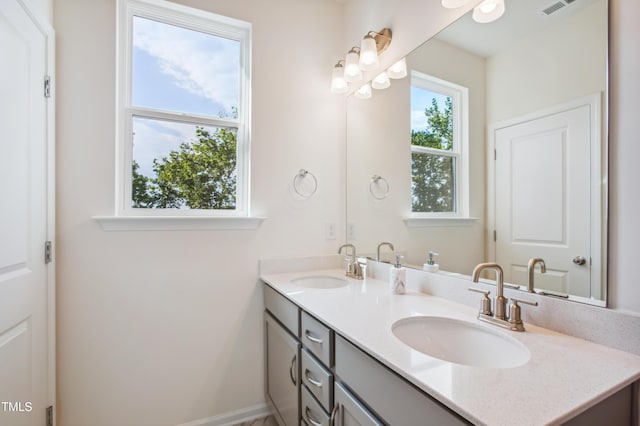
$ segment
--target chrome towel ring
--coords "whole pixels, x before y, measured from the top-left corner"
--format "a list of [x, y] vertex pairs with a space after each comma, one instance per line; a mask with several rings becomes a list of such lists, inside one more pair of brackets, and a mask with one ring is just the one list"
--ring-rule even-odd
[[[293, 187], [295, 192], [299, 195], [304, 198], [308, 198], [312, 196], [317, 190], [318, 183], [316, 177], [310, 172], [304, 169], [300, 169], [300, 171], [294, 176], [293, 183]], [[302, 184], [307, 177], [310, 176], [312, 180], [312, 188], [304, 188]]]
[[369, 188], [371, 194], [375, 199], [380, 200], [385, 199], [389, 193], [390, 187], [389, 183], [386, 179], [379, 175], [373, 175], [372, 180], [370, 183]]

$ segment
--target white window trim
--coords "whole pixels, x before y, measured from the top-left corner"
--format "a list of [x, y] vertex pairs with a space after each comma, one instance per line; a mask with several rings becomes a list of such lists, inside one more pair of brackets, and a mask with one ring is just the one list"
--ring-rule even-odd
[[[411, 152], [417, 152], [456, 158], [455, 206], [457, 207], [455, 212], [412, 212], [404, 219], [408, 227], [429, 226], [424, 221], [438, 221], [437, 226], [447, 226], [464, 223], [465, 219], [476, 220], [469, 217], [469, 118], [469, 103], [468, 88], [413, 70], [411, 70], [411, 86], [443, 94], [452, 97], [453, 101], [452, 110], [454, 123], [453, 128], [453, 151], [449, 152], [429, 148], [412, 146]], [[455, 221], [449, 219], [464, 219]]]
[[[238, 223], [244, 223], [241, 229], [257, 228], [263, 218], [250, 217], [250, 122], [251, 100], [250, 96], [251, 78], [251, 24], [227, 17], [161, 0], [118, 0], [116, 41], [117, 45], [116, 66], [116, 171], [115, 215], [93, 217], [107, 230], [162, 229], [238, 229]], [[132, 19], [134, 15], [239, 41], [240, 46], [240, 96], [238, 108], [238, 119], [221, 119], [179, 114], [145, 108], [134, 108], [130, 105], [131, 95]], [[131, 172], [132, 156], [131, 143], [132, 117], [138, 114], [145, 117], [207, 125], [237, 128], [237, 187], [236, 210], [161, 209], [131, 208]], [[181, 219], [187, 219], [183, 225], [178, 225]]]
[[185, 216], [179, 217], [159, 216], [155, 217], [145, 216], [95, 216], [92, 218], [99, 223], [104, 231], [153, 231], [176, 230], [246, 230], [257, 229], [266, 218], [261, 217], [211, 217]]

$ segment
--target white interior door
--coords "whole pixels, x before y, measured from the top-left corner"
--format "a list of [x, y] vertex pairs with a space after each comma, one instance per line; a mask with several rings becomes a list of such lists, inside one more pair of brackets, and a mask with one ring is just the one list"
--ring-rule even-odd
[[[535, 287], [583, 297], [591, 297], [591, 249], [590, 245], [591, 223], [591, 179], [592, 115], [591, 106], [586, 104], [537, 118], [530, 118], [509, 126], [497, 129], [495, 133], [496, 154], [495, 185], [496, 261], [505, 268], [505, 281], [525, 285], [527, 281], [527, 262], [532, 257], [544, 258], [547, 269], [547, 274], [535, 273]], [[585, 259], [584, 264], [578, 264], [580, 257]]]
[[19, 0], [1, 0], [0, 5], [0, 51], [2, 55], [0, 70], [0, 202], [3, 206], [0, 210], [0, 425], [45, 425], [46, 409], [50, 401], [48, 358], [50, 353], [48, 338], [48, 273], [44, 257], [44, 245], [47, 238], [48, 211], [47, 174], [47, 101], [44, 95], [44, 78], [47, 68], [47, 37]]

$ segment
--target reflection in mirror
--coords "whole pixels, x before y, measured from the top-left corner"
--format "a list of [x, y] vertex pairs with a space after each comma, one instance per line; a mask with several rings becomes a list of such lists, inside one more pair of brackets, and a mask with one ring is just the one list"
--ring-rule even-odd
[[[532, 274], [537, 291], [570, 295], [570, 299], [603, 305], [606, 298], [606, 133], [607, 0], [582, 0], [566, 4], [547, 16], [548, 0], [509, 1], [503, 18], [489, 24], [477, 24], [468, 14], [407, 56], [408, 78], [393, 80], [390, 89], [374, 90], [372, 99], [347, 98], [347, 241], [357, 245], [360, 254], [374, 257], [378, 242], [391, 241], [410, 267], [424, 268], [430, 250], [438, 252], [441, 273], [470, 274], [476, 264], [494, 260], [504, 267], [506, 281], [526, 289]], [[369, 189], [372, 176], [385, 176], [389, 190], [384, 198], [374, 197]], [[537, 266], [531, 275], [528, 266], [530, 258], [544, 258], [546, 274]], [[394, 254], [385, 252], [383, 260], [392, 261]]]

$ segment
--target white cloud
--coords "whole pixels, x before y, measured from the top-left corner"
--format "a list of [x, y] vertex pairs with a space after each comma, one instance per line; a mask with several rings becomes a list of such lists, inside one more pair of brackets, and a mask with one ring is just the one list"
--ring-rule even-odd
[[411, 130], [423, 130], [427, 129], [428, 125], [427, 117], [426, 116], [424, 110], [411, 110]]
[[238, 42], [231, 41], [210, 35], [142, 18], [136, 18], [134, 28], [134, 46], [158, 59], [162, 72], [173, 77], [177, 85], [183, 89], [196, 95], [204, 97], [222, 105], [228, 113], [233, 106], [237, 106], [238, 86], [239, 82], [238, 61]]
[[180, 144], [195, 139], [195, 133], [194, 126], [174, 122], [142, 119], [135, 119], [133, 124], [134, 136], [133, 157], [140, 166], [140, 173], [150, 177], [155, 176], [153, 169], [153, 160], [168, 156], [170, 150], [177, 150]]

